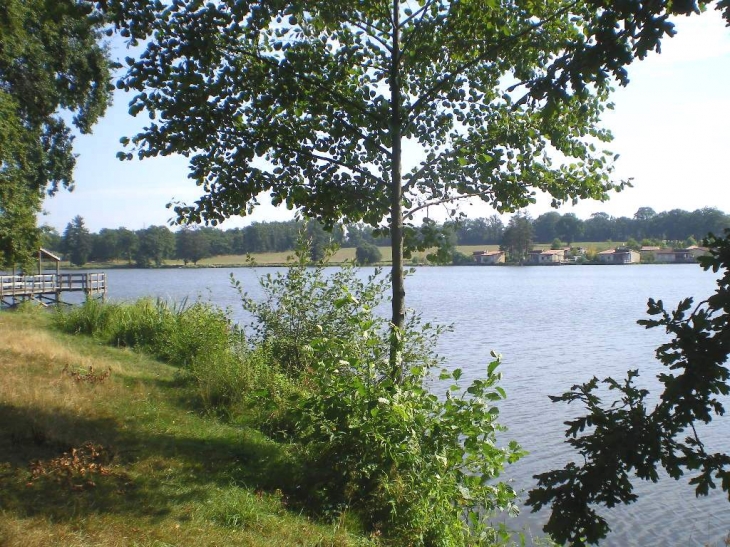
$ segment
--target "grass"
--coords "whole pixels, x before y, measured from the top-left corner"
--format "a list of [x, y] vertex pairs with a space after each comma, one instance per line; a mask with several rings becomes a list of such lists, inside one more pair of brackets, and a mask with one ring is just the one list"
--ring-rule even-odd
[[292, 488], [291, 461], [285, 446], [276, 444], [253, 429], [216, 420], [196, 409], [197, 399], [175, 369], [132, 351], [100, 346], [90, 338], [65, 335], [51, 330], [49, 318], [42, 314], [0, 313], [0, 543], [3, 547], [68, 546], [220, 546], [359, 545], [372, 543], [349, 532], [344, 524], [318, 524], [290, 509], [285, 492]]

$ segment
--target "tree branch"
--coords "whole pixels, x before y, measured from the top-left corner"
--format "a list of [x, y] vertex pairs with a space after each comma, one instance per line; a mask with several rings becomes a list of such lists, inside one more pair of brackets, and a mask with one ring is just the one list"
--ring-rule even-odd
[[491, 57], [496, 52], [505, 46], [515, 42], [556, 19], [566, 13], [576, 5], [576, 1], [555, 12], [552, 16], [546, 18], [537, 23], [531, 24], [522, 31], [507, 37], [471, 60], [464, 63], [453, 71], [451, 71], [419, 97], [409, 110], [407, 114], [409, 118], [420, 109], [423, 104], [434, 99], [437, 94], [445, 87], [450, 84], [467, 70]]

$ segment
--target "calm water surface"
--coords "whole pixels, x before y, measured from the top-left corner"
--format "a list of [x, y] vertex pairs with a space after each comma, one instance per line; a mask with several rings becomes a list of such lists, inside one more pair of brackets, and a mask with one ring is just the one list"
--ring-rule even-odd
[[[509, 399], [500, 405], [502, 422], [510, 428], [504, 439], [517, 439], [531, 454], [505, 472], [519, 490], [527, 490], [534, 486], [532, 475], [562, 466], [576, 456], [563, 441], [563, 421], [581, 409], [551, 403], [547, 397], [565, 392], [574, 384], [588, 380], [593, 376], [623, 378], [625, 370], [639, 368], [641, 385], [656, 386], [654, 377], [661, 367], [654, 358], [654, 349], [666, 339], [658, 329], [647, 330], [637, 325], [636, 320], [645, 317], [647, 298], [662, 299], [671, 309], [684, 297], [704, 298], [714, 291], [716, 277], [695, 265], [644, 265], [638, 266], [526, 267], [470, 267], [420, 268], [406, 281], [407, 305], [422, 313], [425, 320], [453, 325], [453, 331], [442, 337], [439, 350], [451, 368], [461, 367], [467, 379], [483, 375], [493, 349], [503, 355], [503, 384]], [[697, 500], [687, 483], [665, 479], [656, 484], [638, 483], [639, 502], [608, 512], [612, 533], [602, 545], [616, 546], [693, 545], [723, 545], [722, 539], [730, 530], [730, 503], [719, 493]], [[236, 293], [230, 286], [229, 276], [232, 272], [252, 296], [261, 294], [255, 276], [275, 270], [271, 268], [249, 269], [212, 269], [146, 270], [115, 270], [108, 272], [111, 300], [130, 300], [146, 295], [176, 300], [199, 297], [229, 308], [236, 320], [246, 322]], [[723, 416], [704, 431], [707, 448], [712, 451], [730, 451], [730, 426]], [[519, 518], [507, 520], [510, 526], [538, 536], [546, 515], [524, 512]]]

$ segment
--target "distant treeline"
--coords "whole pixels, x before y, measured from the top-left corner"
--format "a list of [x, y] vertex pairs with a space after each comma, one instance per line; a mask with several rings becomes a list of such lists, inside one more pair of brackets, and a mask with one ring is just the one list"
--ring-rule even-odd
[[330, 232], [325, 231], [322, 225], [313, 221], [295, 221], [254, 223], [247, 227], [224, 230], [208, 227], [183, 227], [175, 231], [165, 226], [154, 226], [134, 231], [123, 227], [114, 229], [105, 228], [96, 233], [91, 233], [86, 227], [82, 217], [76, 216], [66, 227], [63, 234], [48, 226], [42, 227], [44, 247], [58, 253], [75, 265], [82, 265], [89, 262], [125, 261], [131, 265], [142, 267], [162, 264], [165, 260], [174, 259], [195, 263], [204, 258], [225, 255], [244, 255], [250, 253], [281, 252], [294, 249], [299, 234], [303, 229], [312, 245], [313, 260], [322, 255], [327, 244], [332, 243], [345, 247], [389, 245], [390, 239], [374, 237], [370, 228], [354, 226], [344, 229], [340, 225]]
[[[96, 233], [90, 233], [78, 215], [67, 226], [63, 234], [50, 227], [44, 227], [44, 246], [63, 255], [74, 264], [81, 265], [90, 261], [101, 262], [122, 260], [141, 267], [162, 264], [163, 260], [174, 259], [195, 263], [204, 258], [215, 256], [288, 251], [294, 248], [299, 233], [304, 229], [313, 246], [313, 258], [317, 258], [325, 244], [333, 242], [343, 247], [386, 246], [390, 244], [389, 237], [374, 237], [372, 228], [360, 225], [339, 226], [329, 233], [319, 223], [312, 221], [262, 222], [245, 227], [223, 230], [208, 227], [182, 228], [174, 232], [166, 226], [154, 226], [134, 231], [125, 228], [103, 229]], [[642, 207], [631, 217], [613, 217], [601, 211], [584, 220], [571, 213], [562, 214], [552, 211], [533, 218], [522, 215], [531, 225], [531, 242], [544, 244], [559, 240], [569, 244], [576, 241], [607, 241], [624, 242], [629, 240], [684, 241], [691, 239], [700, 240], [710, 232], [717, 234], [730, 227], [730, 216], [715, 208], [708, 207], [690, 212], [678, 209], [658, 213], [649, 207]], [[506, 228], [498, 214], [486, 218], [466, 219], [448, 222], [442, 225], [452, 245], [502, 245]], [[430, 231], [435, 225], [428, 221]]]

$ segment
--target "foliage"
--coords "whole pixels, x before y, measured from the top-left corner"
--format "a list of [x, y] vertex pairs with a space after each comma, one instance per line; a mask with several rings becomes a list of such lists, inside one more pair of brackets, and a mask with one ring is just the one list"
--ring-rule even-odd
[[323, 357], [314, 355], [311, 345], [313, 340], [322, 336], [330, 337], [336, 334], [346, 339], [357, 338], [357, 332], [349, 319], [355, 311], [354, 305], [335, 305], [343, 293], [351, 294], [355, 300], [372, 309], [377, 307], [383, 300], [383, 292], [386, 282], [378, 268], [363, 281], [351, 265], [346, 265], [332, 272], [326, 272], [326, 257], [310, 267], [310, 247], [301, 239], [286, 272], [268, 273], [258, 279], [265, 296], [263, 301], [258, 302], [244, 292], [241, 284], [232, 277], [232, 282], [241, 295], [243, 308], [254, 318], [246, 329], [249, 343], [266, 347], [275, 363], [287, 374], [295, 375], [312, 366], [313, 361]]
[[[416, 213], [431, 206], [446, 205], [453, 214], [460, 199], [481, 199], [501, 211], [513, 211], [532, 202], [537, 189], [551, 194], [554, 205], [585, 198], [605, 199], [609, 191], [624, 186], [611, 180], [613, 155], [602, 146], [611, 136], [599, 126], [613, 77], [626, 84], [625, 65], [654, 48], [672, 29], [663, 16], [586, 1], [488, 3], [433, 0], [412, 6], [403, 0], [358, 3], [336, 0], [316, 3], [179, 0], [126, 10], [132, 21], [118, 23], [134, 38], [149, 38], [145, 51], [127, 60], [128, 70], [117, 87], [136, 92], [129, 109], [133, 115], [146, 111], [152, 121], [140, 133], [122, 141], [132, 147], [118, 156], [126, 160], [178, 153], [190, 158], [190, 177], [203, 187], [203, 195], [193, 204], [174, 204], [179, 221], [217, 224], [231, 216], [248, 214], [258, 203], [258, 196], [266, 191], [275, 205], [283, 204], [327, 225], [362, 221], [391, 235], [392, 324], [394, 333], [405, 325], [404, 260], [413, 244], [409, 238]], [[402, 164], [402, 145], [409, 141], [420, 148], [417, 162], [407, 171]], [[400, 350], [394, 335], [390, 358], [395, 372]], [[566, 158], [559, 166], [553, 158]]]
[[581, 220], [573, 213], [565, 213], [558, 221], [555, 226], [555, 228], [560, 238], [570, 244], [580, 238], [583, 232], [583, 225]]
[[531, 220], [527, 215], [518, 213], [511, 218], [508, 227], [504, 232], [500, 249], [506, 251], [510, 261], [522, 264], [526, 258], [527, 254], [532, 248], [533, 234]]
[[184, 373], [195, 383], [198, 396], [206, 409], [219, 413], [229, 413], [242, 406], [260, 404], [261, 400], [254, 394], [263, 390], [267, 393], [267, 402], [261, 410], [259, 420], [264, 421], [271, 419], [263, 413], [273, 412], [272, 407], [281, 404], [294, 388], [269, 364], [270, 356], [262, 349], [250, 349], [245, 346], [240, 333], [232, 325], [225, 312], [214, 306], [201, 302], [173, 306], [161, 300], [141, 299], [131, 304], [103, 303], [91, 299], [82, 306], [56, 314], [56, 324], [66, 332], [91, 335], [107, 344], [138, 349], [156, 358], [185, 369]]
[[503, 429], [496, 422], [498, 413], [494, 404], [504, 397], [504, 391], [498, 386], [497, 359], [489, 365], [486, 378], [464, 386], [458, 384], [462, 371], [442, 372], [440, 379], [453, 381], [440, 398], [427, 387], [433, 383], [429, 365], [408, 362], [407, 372], [398, 384], [390, 380], [387, 354], [381, 352], [378, 360], [373, 360], [372, 348], [381, 346], [380, 333], [372, 329], [371, 313], [367, 309], [352, 318], [361, 335], [358, 340], [320, 338], [312, 343], [320, 358], [308, 378], [311, 386], [295, 411], [296, 426], [294, 437], [301, 445], [305, 460], [304, 490], [306, 506], [337, 512], [353, 509], [363, 514], [370, 527], [401, 545], [493, 545], [499, 533], [488, 522], [496, 511], [517, 511], [514, 503], [515, 493], [507, 483], [494, 481], [506, 464], [516, 461], [523, 453], [515, 443], [500, 449], [496, 444], [496, 433]]
[[187, 266], [189, 260], [195, 264], [201, 259], [211, 255], [211, 244], [205, 232], [188, 227], [182, 227], [175, 236], [175, 240], [176, 250], [175, 254], [177, 258], [182, 259]]
[[[730, 216], [711, 207], [690, 211], [657, 212], [648, 220], [611, 217], [604, 213], [596, 213], [586, 220], [577, 219], [581, 225], [578, 229], [588, 241], [627, 241], [631, 236], [644, 245], [667, 246], [663, 233], [670, 233], [679, 236], [676, 247], [686, 247], [697, 243], [689, 234], [705, 234], [711, 231], [716, 233], [730, 225]], [[251, 253], [292, 251], [296, 247], [297, 235], [304, 225], [302, 221], [293, 220], [285, 222], [255, 222], [244, 228], [223, 229], [208, 227], [184, 227], [173, 234], [175, 242], [175, 259], [194, 261], [193, 257], [205, 256], [240, 255]], [[409, 240], [416, 248], [427, 249], [428, 244], [442, 246], [442, 252], [436, 261], [440, 263], [453, 262], [454, 245], [500, 244], [505, 227], [497, 214], [487, 218], [449, 220], [441, 224], [430, 221], [409, 230]], [[123, 259], [132, 264], [135, 257], [140, 258], [143, 266], [153, 263], [150, 257], [143, 257], [138, 253], [140, 236], [144, 239], [145, 230], [132, 231], [122, 227], [114, 229], [104, 228], [97, 233], [91, 233], [92, 247], [88, 261], [95, 262]], [[357, 248], [365, 243], [382, 247], [390, 245], [390, 238], [378, 235], [373, 228], [360, 223], [346, 226], [347, 236], [339, 225], [332, 233], [326, 233], [321, 224], [313, 227], [314, 221], [308, 221], [307, 228], [311, 238], [320, 245], [315, 254], [321, 257], [325, 246], [333, 242], [343, 247]], [[551, 243], [557, 236], [556, 226], [563, 216], [554, 211], [540, 215], [531, 222], [535, 243]], [[59, 237], [52, 227], [41, 227], [43, 234], [42, 246], [60, 252]], [[166, 255], [170, 258], [171, 247], [167, 246]], [[655, 234], [653, 239], [646, 238], [644, 234]]]
[[67, 311], [59, 311], [55, 317], [57, 325], [66, 332], [91, 335], [104, 342], [115, 346], [141, 349], [153, 356], [178, 366], [187, 367], [202, 361], [213, 363], [227, 360], [232, 349], [233, 329], [225, 313], [211, 305], [200, 302], [189, 305], [173, 306], [162, 300], [141, 299], [131, 304], [119, 303], [103, 303], [92, 299]]
[[382, 255], [378, 247], [370, 243], [363, 243], [356, 248], [356, 262], [360, 265], [365, 265], [379, 263], [382, 259]]
[[72, 177], [75, 159], [72, 149], [73, 136], [67, 120], [81, 133], [89, 133], [93, 125], [104, 112], [110, 101], [111, 66], [106, 49], [99, 40], [104, 20], [92, 1], [5, 0], [0, 8], [0, 145], [0, 266], [9, 267], [17, 263], [28, 263], [36, 252], [39, 241], [36, 220], [45, 193], [53, 194], [61, 187], [72, 188]]
[[474, 263], [473, 257], [459, 251], [454, 251], [452, 258], [452, 264], [457, 265], [465, 265]]
[[[89, 337], [71, 337], [46, 329], [50, 314], [29, 318], [13, 313], [0, 313], [0, 367], [4, 373], [0, 388], [0, 543], [3, 547], [70, 546], [118, 547], [122, 545], [191, 547], [241, 545], [249, 547], [289, 547], [293, 545], [355, 547], [383, 545], [375, 538], [366, 538], [352, 518], [335, 524], [316, 522], [292, 508], [286, 492], [295, 489], [291, 455], [287, 443], [276, 443], [247, 425], [248, 411], [234, 423], [197, 411], [194, 385], [181, 380], [182, 369], [165, 365], [143, 355], [102, 346]], [[112, 374], [101, 384], [88, 385], [60, 372], [69, 364], [72, 369], [101, 371], [112, 369]], [[109, 460], [89, 460], [91, 446], [106, 448]], [[67, 488], [68, 477], [83, 488]]]
[[502, 234], [504, 230], [504, 225], [499, 215], [494, 214], [487, 218], [460, 219], [455, 222], [454, 230], [457, 243], [461, 245], [499, 244], [502, 238]]
[[[495, 480], [506, 464], [519, 458], [522, 452], [514, 442], [503, 448], [496, 447], [497, 410], [493, 405], [505, 395], [498, 385], [497, 360], [488, 367], [486, 378], [460, 387], [461, 370], [443, 374], [439, 380], [432, 375], [441, 360], [432, 352], [441, 330], [410, 316], [401, 333], [405, 375], [394, 382], [389, 358], [390, 334], [387, 322], [375, 313], [388, 286], [377, 272], [363, 280], [351, 266], [327, 272], [322, 262], [308, 269], [309, 249], [303, 244], [285, 273], [264, 276], [259, 280], [266, 296], [260, 303], [243, 294], [244, 308], [255, 316], [248, 341], [267, 353], [293, 381], [304, 387], [280, 402], [286, 410], [275, 425], [295, 447], [301, 459], [297, 474], [299, 486], [292, 496], [310, 511], [335, 517], [353, 511], [375, 532], [398, 544], [419, 545], [491, 544], [500, 533], [488, 525], [494, 511], [515, 509], [513, 489]], [[441, 398], [430, 390], [440, 380], [454, 383]]]
[[161, 266], [164, 260], [173, 256], [175, 249], [175, 235], [165, 226], [151, 226], [138, 232], [138, 245], [135, 256], [135, 262], [138, 267], [149, 267], [150, 263], [154, 262], [155, 266]]
[[566, 243], [559, 239], [560, 238], [556, 238], [552, 241], [551, 245], [551, 249], [554, 250], [562, 249], [566, 248]]
[[68, 223], [64, 232], [62, 242], [62, 247], [69, 260], [72, 265], [83, 266], [87, 262], [92, 249], [92, 241], [90, 232], [86, 227], [82, 217], [78, 215], [69, 223]]
[[[718, 485], [730, 495], [730, 455], [711, 452], [703, 443], [695, 427], [696, 422], [707, 423], [726, 412], [720, 398], [730, 394], [730, 373], [726, 364], [730, 350], [730, 230], [726, 230], [724, 239], [710, 235], [704, 243], [710, 247], [710, 255], [700, 258], [703, 269], [716, 272], [723, 270], [716, 293], [694, 307], [691, 298], [683, 300], [674, 311], [667, 312], [662, 301], [648, 300], [648, 314], [653, 318], [638, 321], [647, 328], [662, 327], [672, 338], [656, 350], [656, 358], [668, 369], [657, 376], [662, 388], [655, 405], [648, 390], [636, 386], [639, 370], [630, 370], [625, 380], [617, 381], [610, 377], [600, 382], [597, 377], [558, 397], [551, 397], [552, 401], [579, 402], [586, 406], [587, 414], [568, 421], [567, 440], [581, 455], [583, 464], [570, 463], [563, 468], [538, 475], [538, 488], [530, 492], [527, 503], [537, 510], [545, 506], [552, 506], [552, 514], [544, 529], [559, 541], [579, 545], [596, 542], [607, 534], [609, 527], [605, 519], [596, 513], [594, 505], [613, 506], [620, 503], [630, 503], [636, 499], [630, 475], [656, 482], [660, 466], [676, 481], [690, 471], [690, 484], [695, 485], [697, 495], [705, 495]], [[618, 396], [613, 401], [605, 401], [599, 392], [601, 383]]]

